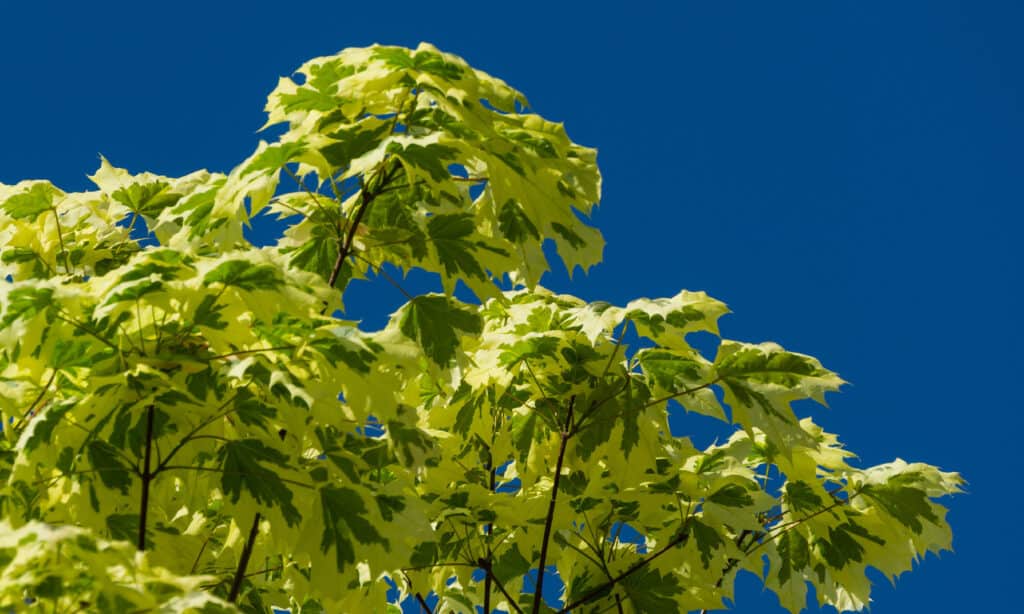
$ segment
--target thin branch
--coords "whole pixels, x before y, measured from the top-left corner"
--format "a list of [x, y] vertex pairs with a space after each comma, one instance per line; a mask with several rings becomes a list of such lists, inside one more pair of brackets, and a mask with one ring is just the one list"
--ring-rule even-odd
[[208, 361], [220, 360], [243, 355], [265, 352], [290, 350], [295, 349], [296, 346], [290, 345], [285, 346], [277, 346], [273, 347], [243, 350], [215, 356], [205, 359]]
[[543, 582], [549, 544], [555, 513], [559, 483], [565, 454], [571, 434], [573, 412], [576, 396], [570, 397], [565, 424], [561, 433], [561, 441], [556, 465], [548, 511], [546, 516], [537, 571], [537, 578], [532, 610], [534, 614], [539, 614], [542, 598]]
[[409, 300], [413, 300], [414, 297], [408, 292], [389, 274], [385, 271], [381, 265], [376, 265], [368, 259], [357, 253], [353, 256], [362, 261], [371, 267], [374, 268], [376, 273], [381, 276], [400, 292]]
[[537, 377], [530, 364], [528, 359], [524, 358], [522, 361], [522, 363], [526, 368], [538, 390], [538, 392], [542, 397], [547, 398], [547, 396], [544, 391]]
[[345, 260], [350, 254], [358, 227], [373, 201], [378, 194], [393, 177], [391, 176], [401, 165], [396, 163], [391, 171], [387, 171], [380, 179], [374, 190], [367, 191], [365, 183], [360, 193], [361, 202], [353, 218], [348, 224], [346, 233], [343, 241], [339, 248], [339, 253], [328, 280], [328, 285], [334, 288]]
[[243, 548], [237, 568], [233, 579], [228, 598], [228, 602], [235, 603], [239, 595], [245, 574], [246, 569], [252, 554], [259, 528], [260, 520], [260, 513], [256, 512], [247, 540]]
[[601, 562], [592, 556], [582, 549], [567, 540], [564, 544], [578, 553], [597, 567], [602, 567]]
[[414, 595], [419, 604], [426, 613], [427, 614], [433, 614], [433, 612], [429, 606], [426, 602], [421, 593], [418, 592]]
[[622, 342], [627, 328], [631, 320], [627, 317], [623, 322], [618, 339], [615, 342], [616, 344], [605, 366], [599, 379], [603, 379], [610, 369], [619, 350], [622, 346]]
[[400, 569], [403, 573], [408, 572], [420, 571], [434, 569], [441, 567], [451, 566], [452, 567], [471, 567], [475, 568], [479, 565], [463, 562], [458, 562], [452, 561], [450, 562], [442, 562], [433, 564], [402, 568]]
[[221, 410], [232, 402], [237, 398], [238, 393], [235, 393], [215, 411], [221, 412], [201, 422], [187, 434], [172, 448], [168, 454], [158, 465], [154, 473], [158, 473], [167, 467], [170, 461], [180, 450], [183, 446], [193, 439], [196, 434], [204, 428], [235, 411], [236, 407], [222, 413]]
[[262, 574], [269, 574], [275, 572], [282, 571], [285, 566], [283, 565], [279, 565], [275, 567], [268, 567], [261, 570], [249, 572], [245, 573], [245, 577], [251, 577], [256, 576]]
[[635, 563], [626, 570], [608, 581], [589, 591], [578, 599], [559, 610], [557, 614], [565, 614], [573, 609], [591, 601], [627, 577], [644, 567], [676, 546], [685, 542], [690, 534], [683, 529], [679, 534], [659, 550], [642, 560]]
[[[501, 582], [494, 574], [491, 568], [489, 567], [485, 570], [488, 576], [498, 588], [505, 598], [508, 604], [519, 614], [523, 614], [523, 611], [517, 603], [508, 592]], [[486, 613], [489, 614], [489, 611], [485, 610]]]
[[53, 369], [53, 372], [48, 380], [37, 396], [29, 406], [19, 420], [13, 425], [12, 430], [16, 432], [20, 429], [22, 423], [26, 421], [31, 413], [40, 402], [48, 391], [54, 380], [58, 372], [58, 369]]
[[[219, 473], [225, 475], [232, 475], [249, 476], [249, 473], [240, 471], [226, 471], [219, 468], [196, 466], [173, 465], [169, 466], [165, 466], [161, 469], [166, 471], [177, 470], [182, 470], [201, 471]], [[305, 483], [277, 476], [277, 479], [282, 482], [312, 490], [316, 490], [315, 486]]]
[[[493, 530], [493, 525], [489, 522], [484, 529], [485, 533], [488, 537], [488, 541], [486, 545], [487, 557], [481, 563], [487, 574], [485, 579], [483, 613], [486, 614], [491, 614], [491, 607], [490, 603], [492, 588], [494, 577], [491, 569], [493, 553], [491, 546], [489, 537]], [[495, 489], [496, 471], [493, 461], [493, 456], [489, 447], [488, 452], [489, 457], [487, 466], [489, 477], [489, 490], [492, 494]]]
[[31, 483], [34, 487], [45, 483], [47, 488], [57, 481], [63, 479], [68, 479], [80, 475], [85, 475], [103, 472], [121, 472], [130, 473], [138, 475], [138, 472], [131, 468], [105, 467], [101, 469], [97, 468], [64, 472], [54, 476], [37, 480]]
[[285, 164], [282, 168], [296, 183], [301, 189], [311, 196], [317, 209], [326, 217], [328, 215], [320, 202], [316, 193], [312, 192], [298, 176]]
[[212, 536], [213, 535], [208, 534], [197, 554], [192, 565], [190, 570], [189, 575], [194, 575], [203, 554]]
[[645, 404], [645, 408], [653, 406], [666, 401], [670, 400], [708, 388], [721, 380], [721, 377], [716, 377], [714, 380], [698, 386], [688, 389], [667, 395], [649, 402]]
[[[831, 510], [849, 503], [855, 497], [862, 492], [859, 490], [850, 494], [848, 498], [844, 500], [837, 500], [831, 504], [807, 516], [771, 529], [768, 532], [765, 539], [759, 542], [749, 550], [745, 551], [744, 555], [748, 556], [762, 547], [770, 543], [782, 535], [809, 520], [815, 517]], [[771, 531], [779, 528], [783, 529], [771, 535]]]
[[74, 274], [70, 264], [69, 254], [65, 247], [58, 213], [56, 207], [51, 207], [50, 209], [53, 213], [56, 224], [57, 233], [62, 254], [63, 254], [65, 269], [65, 274]]
[[101, 336], [96, 332], [86, 326], [71, 318], [64, 317], [60, 313], [56, 313], [55, 317], [79, 329], [92, 336], [114, 350], [120, 353], [121, 349], [118, 346]]

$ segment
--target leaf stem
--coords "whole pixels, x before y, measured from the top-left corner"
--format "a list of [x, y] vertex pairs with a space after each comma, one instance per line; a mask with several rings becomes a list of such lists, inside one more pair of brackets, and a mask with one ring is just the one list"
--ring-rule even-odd
[[227, 602], [236, 603], [245, 576], [245, 572], [252, 554], [259, 527], [261, 517], [258, 511], [254, 517], [253, 523], [250, 529], [247, 540], [243, 548], [230, 590]]
[[539, 561], [537, 569], [537, 578], [532, 610], [533, 614], [539, 614], [542, 597], [543, 582], [549, 544], [555, 513], [559, 483], [567, 445], [572, 434], [572, 420], [576, 396], [570, 397], [565, 424], [560, 434], [561, 439], [558, 457], [556, 464], [550, 501], [544, 527]]

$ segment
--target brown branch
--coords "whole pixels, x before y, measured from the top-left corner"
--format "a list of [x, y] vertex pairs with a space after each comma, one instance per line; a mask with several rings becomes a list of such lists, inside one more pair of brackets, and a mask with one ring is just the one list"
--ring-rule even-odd
[[233, 579], [228, 598], [228, 602], [235, 603], [239, 595], [243, 581], [245, 577], [245, 572], [254, 548], [256, 538], [258, 534], [260, 519], [260, 513], [256, 512], [247, 540], [243, 548], [238, 565]]
[[568, 442], [572, 435], [572, 422], [573, 412], [576, 396], [571, 396], [569, 402], [565, 424], [560, 434], [561, 440], [555, 471], [549, 506], [545, 522], [537, 573], [536, 588], [533, 603], [533, 614], [538, 614], [540, 610], [544, 575], [550, 538], [555, 512], [560, 477]]

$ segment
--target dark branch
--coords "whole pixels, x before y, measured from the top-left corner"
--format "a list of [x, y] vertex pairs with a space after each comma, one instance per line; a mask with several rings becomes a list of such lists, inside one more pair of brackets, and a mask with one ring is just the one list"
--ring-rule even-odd
[[239, 595], [243, 581], [246, 576], [245, 572], [254, 548], [255, 541], [258, 534], [260, 519], [260, 513], [256, 512], [247, 540], [243, 548], [238, 565], [232, 583], [228, 599], [229, 603], [235, 603]]
[[147, 408], [145, 445], [143, 466], [141, 475], [142, 487], [139, 521], [139, 530], [137, 547], [139, 551], [144, 551], [148, 512], [150, 483], [154, 475], [150, 471], [152, 452], [153, 428], [155, 408], [151, 403]]
[[572, 396], [569, 401], [565, 424], [560, 435], [561, 439], [558, 457], [556, 464], [550, 501], [544, 527], [539, 563], [537, 569], [537, 578], [532, 610], [534, 614], [539, 614], [542, 597], [543, 582], [549, 544], [556, 507], [559, 483], [567, 445], [572, 434], [572, 421], [575, 402], [575, 396]]

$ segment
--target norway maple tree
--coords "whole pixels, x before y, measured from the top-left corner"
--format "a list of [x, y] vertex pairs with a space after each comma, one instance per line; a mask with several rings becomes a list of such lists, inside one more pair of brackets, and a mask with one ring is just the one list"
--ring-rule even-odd
[[[543, 245], [550, 240], [569, 271], [598, 263], [604, 240], [584, 220], [600, 197], [596, 151], [571, 142], [562, 126], [525, 111], [523, 95], [456, 58], [424, 44], [416, 50], [377, 46], [314, 59], [280, 82], [267, 101], [268, 124], [285, 126], [227, 175], [200, 171], [179, 178], [130, 173], [103, 160], [92, 192], [68, 193], [43, 180], [0, 186], [0, 408], [3, 428], [0, 446], [0, 607], [63, 612], [268, 611], [272, 605], [303, 613], [393, 611], [399, 600], [436, 612], [664, 612], [721, 608], [741, 570], [753, 573], [794, 613], [804, 607], [808, 582], [821, 602], [854, 611], [869, 602], [868, 566], [894, 578], [926, 553], [950, 547], [951, 534], [935, 498], [958, 491], [959, 476], [901, 460], [860, 470], [834, 436], [793, 412], [792, 402], [823, 397], [844, 382], [815, 359], [774, 345], [719, 339], [716, 353], [695, 350], [686, 335], [700, 331], [716, 335], [727, 306], [699, 291], [615, 306], [552, 293], [538, 285], [549, 264]], [[388, 277], [385, 268], [436, 273], [439, 292], [410, 296], [382, 330], [361, 329], [341, 303], [351, 279]], [[703, 450], [668, 431], [669, 403], [734, 425], [734, 435]], [[260, 213], [278, 216], [283, 232], [274, 245], [259, 247], [247, 240], [246, 226]], [[459, 281], [476, 295], [470, 302], [454, 298]]]

